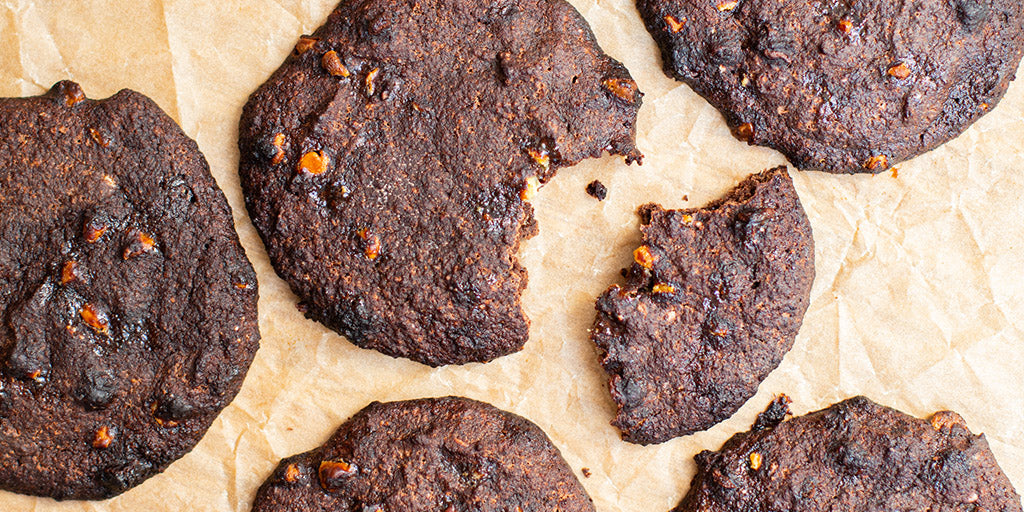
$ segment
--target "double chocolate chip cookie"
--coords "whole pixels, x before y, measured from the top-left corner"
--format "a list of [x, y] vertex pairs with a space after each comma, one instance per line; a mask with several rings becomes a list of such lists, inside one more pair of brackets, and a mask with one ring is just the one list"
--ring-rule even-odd
[[626, 441], [643, 444], [658, 443], [708, 428], [729, 417], [755, 393], [761, 381], [776, 368], [792, 346], [808, 305], [814, 274], [814, 247], [811, 228], [786, 169], [780, 167], [749, 177], [725, 197], [701, 209], [665, 210], [653, 203], [640, 208], [643, 244], [637, 249], [624, 286], [614, 285], [597, 300], [598, 315], [591, 334], [602, 355], [602, 366], [610, 376], [610, 391], [619, 409], [614, 425], [620, 428]]
[[593, 504], [573, 473], [544, 433], [532, 422], [489, 405], [458, 397], [371, 404], [343, 424], [322, 447], [283, 460], [259, 490], [253, 508], [254, 512], [360, 511], [373, 512], [397, 511], [416, 512], [500, 512], [554, 510], [566, 512], [594, 512]]
[[642, 95], [624, 66], [601, 52], [585, 20], [565, 0], [360, 0], [342, 2], [314, 34], [300, 39], [292, 55], [248, 100], [240, 125], [241, 177], [249, 211], [276, 270], [298, 296], [305, 314], [347, 337], [355, 345], [434, 366], [485, 361], [520, 350], [528, 337], [528, 323], [518, 302], [528, 278], [516, 255], [521, 240], [538, 232], [528, 200], [559, 168], [608, 152], [639, 160], [634, 143], [635, 119]]
[[742, 140], [780, 150], [796, 167], [840, 173], [879, 172], [949, 141], [997, 105], [1014, 76], [1024, 51], [1024, 4], [1017, 0], [930, 0], [908, 1], [876, 0], [833, 1], [741, 0], [636, 0], [647, 29], [660, 47], [666, 73], [690, 86], [724, 114], [735, 135]]
[[236, 236], [229, 206], [198, 147], [157, 105], [137, 92], [125, 90], [104, 101], [87, 100], [78, 84], [62, 81], [41, 98], [0, 99], [0, 336], [0, 488], [60, 499], [99, 499], [117, 495], [159, 472], [194, 447], [216, 416], [235, 396], [258, 347], [256, 276]]
[[962, 417], [950, 411], [937, 412], [927, 420], [915, 418], [861, 397], [852, 398], [820, 411], [786, 421], [789, 399], [782, 395], [769, 406], [750, 431], [733, 436], [718, 452], [703, 451], [696, 458], [698, 471], [685, 498], [673, 512], [806, 510], [813, 511], [856, 510], [930, 510], [1022, 512], [1020, 498], [998, 465], [983, 436], [973, 436]]

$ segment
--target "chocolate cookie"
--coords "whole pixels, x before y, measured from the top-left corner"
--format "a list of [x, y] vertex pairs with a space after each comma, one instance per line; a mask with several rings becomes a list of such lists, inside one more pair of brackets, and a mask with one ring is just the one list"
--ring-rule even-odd
[[60, 82], [41, 98], [0, 99], [0, 235], [0, 489], [61, 499], [100, 499], [116, 495], [151, 477], [193, 448], [222, 408], [234, 398], [258, 347], [256, 276], [236, 236], [230, 209], [196, 144], [156, 105], [142, 94], [125, 90], [104, 101], [89, 101], [75, 82]]
[[565, 0], [359, 0], [342, 2], [314, 34], [299, 40], [294, 53], [247, 102], [240, 125], [241, 175], [249, 212], [265, 243], [274, 268], [299, 297], [305, 314], [342, 334], [359, 346], [435, 366], [488, 360], [520, 350], [528, 337], [528, 324], [518, 301], [528, 278], [517, 257], [519, 242], [537, 233], [529, 198], [559, 169], [606, 151], [639, 160], [633, 134], [641, 94], [624, 66], [602, 53], [584, 19]]
[[646, 26], [660, 47], [666, 74], [685, 82], [721, 111], [738, 139], [781, 150], [796, 167], [839, 173], [877, 172], [950, 141], [997, 104], [1014, 78], [1024, 47], [1024, 4], [1018, 0], [922, 0], [910, 2], [879, 0], [813, 2], [778, 0], [635, 0]]
[[613, 424], [622, 430], [624, 440], [641, 444], [658, 443], [708, 428], [729, 417], [756, 392], [761, 381], [776, 368], [792, 346], [807, 307], [814, 274], [814, 252], [811, 228], [786, 169], [781, 167], [749, 177], [726, 196], [702, 209], [666, 210], [652, 203], [640, 208], [644, 242], [634, 253], [635, 261], [627, 273], [625, 286], [612, 286], [597, 301], [598, 314], [591, 337], [601, 351], [602, 365], [610, 377], [610, 391], [620, 410]]
[[1021, 512], [1020, 498], [997, 463], [983, 435], [973, 436], [960, 416], [950, 411], [938, 412], [928, 420], [915, 418], [857, 396], [818, 412], [783, 422], [790, 401], [783, 396], [773, 402], [749, 432], [734, 435], [718, 452], [705, 451], [696, 456], [698, 471], [687, 495], [674, 512], [803, 510], [810, 511], [859, 510], [900, 510]]
[[324, 445], [312, 451], [284, 459], [259, 490], [253, 508], [253, 512], [308, 511], [500, 512], [554, 510], [566, 512], [595, 511], [589, 496], [545, 434], [531, 421], [480, 402], [458, 397], [448, 397], [387, 403], [373, 402], [342, 425]]

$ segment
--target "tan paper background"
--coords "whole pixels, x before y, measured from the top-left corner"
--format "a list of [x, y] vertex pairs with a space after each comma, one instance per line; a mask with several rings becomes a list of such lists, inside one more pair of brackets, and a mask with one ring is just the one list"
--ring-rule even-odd
[[[985, 432], [1000, 463], [1018, 490], [1024, 490], [1024, 148], [1024, 83], [1014, 83], [1002, 104], [958, 139], [933, 152], [899, 166], [899, 176], [839, 176], [796, 172], [794, 178], [814, 229], [818, 270], [810, 307], [794, 349], [735, 417], [706, 432], [648, 448], [623, 443], [609, 423], [615, 410], [586, 331], [593, 319], [593, 299], [616, 279], [639, 240], [635, 207], [650, 200], [671, 207], [697, 207], [725, 192], [747, 174], [785, 161], [777, 152], [744, 145], [731, 137], [721, 116], [690, 89], [663, 76], [654, 43], [643, 28], [631, 0], [571, 0], [590, 23], [606, 51], [626, 64], [646, 94], [637, 137], [646, 158], [643, 167], [626, 167], [620, 158], [606, 158], [563, 170], [534, 200], [541, 231], [521, 252], [531, 280], [522, 302], [533, 323], [525, 351], [488, 364], [436, 369], [362, 350], [300, 314], [287, 287], [274, 273], [244, 210], [237, 174], [236, 124], [246, 97], [280, 64], [300, 34], [313, 31], [335, 5], [335, 0], [0, 0], [0, 96], [36, 95], [64, 77], [79, 81], [90, 98], [106, 97], [125, 87], [145, 93], [167, 110], [200, 145], [234, 209], [238, 230], [260, 277], [262, 346], [239, 397], [227, 408], [195, 450], [146, 483], [116, 499], [97, 503], [57, 502], [0, 492], [0, 511], [174, 511], [191, 510], [248, 511], [256, 489], [281, 457], [318, 446], [341, 421], [371, 401], [458, 394], [484, 400], [532, 419], [546, 431], [574, 469], [589, 468], [593, 476], [581, 479], [600, 511], [668, 511], [686, 491], [694, 469], [692, 456], [747, 428], [774, 393], [789, 393], [799, 414], [859, 393], [921, 417], [944, 407], [961, 412], [975, 432]], [[600, 203], [584, 193], [585, 184], [597, 177], [609, 187], [608, 199]]]

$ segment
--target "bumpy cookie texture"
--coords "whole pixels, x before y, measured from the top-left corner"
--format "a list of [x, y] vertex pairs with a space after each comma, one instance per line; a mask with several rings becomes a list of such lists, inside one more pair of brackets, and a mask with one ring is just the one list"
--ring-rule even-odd
[[658, 443], [708, 428], [730, 416], [755, 393], [761, 381], [776, 367], [791, 348], [807, 308], [814, 275], [814, 252], [811, 228], [786, 169], [781, 167], [751, 176], [723, 198], [701, 209], [665, 210], [653, 203], [640, 208], [644, 242], [634, 253], [635, 261], [626, 273], [627, 284], [611, 286], [597, 301], [598, 314], [591, 336], [602, 354], [601, 364], [610, 377], [610, 392], [619, 409], [613, 424], [621, 429], [625, 441], [642, 444]]
[[938, 412], [928, 420], [918, 419], [857, 396], [823, 410], [783, 422], [788, 399], [776, 400], [751, 431], [734, 436], [717, 452], [705, 451], [696, 456], [698, 470], [688, 494], [674, 512], [718, 511], [841, 510], [881, 511], [905, 510], [1021, 512], [1020, 499], [1006, 475], [1000, 469], [983, 436], [972, 435], [961, 416], [949, 411]]
[[517, 351], [527, 340], [528, 323], [518, 302], [527, 277], [516, 256], [520, 241], [537, 232], [529, 199], [558, 168], [609, 152], [639, 160], [633, 140], [635, 117], [642, 96], [624, 66], [602, 53], [585, 21], [565, 0], [359, 0], [342, 2], [313, 36], [303, 37], [281, 68], [253, 94], [244, 110], [240, 128], [241, 176], [249, 210], [275, 268], [300, 298], [306, 314], [349, 338], [356, 345], [435, 366], [488, 360]]
[[283, 460], [256, 494], [253, 512], [303, 511], [438, 512], [595, 511], [592, 502], [573, 473], [546, 435], [531, 421], [481, 402], [455, 397], [371, 404], [342, 425], [322, 447]]
[[43, 97], [0, 100], [0, 215], [5, 227], [0, 233], [0, 488], [60, 499], [100, 499], [119, 494], [155, 474], [192, 449], [217, 415], [235, 396], [258, 346], [256, 276], [237, 239], [228, 205], [198, 148], [160, 108], [139, 93], [125, 90], [106, 100], [92, 102], [73, 82], [60, 82]]
[[897, 162], [919, 155], [955, 137], [997, 104], [1016, 72], [1024, 47], [1024, 4], [1017, 0], [924, 0], [908, 2], [873, 0], [807, 2], [780, 0], [636, 0], [644, 22], [660, 48], [666, 73], [689, 84], [724, 114], [735, 135], [742, 140], [780, 150], [798, 167], [839, 173], [882, 172]]

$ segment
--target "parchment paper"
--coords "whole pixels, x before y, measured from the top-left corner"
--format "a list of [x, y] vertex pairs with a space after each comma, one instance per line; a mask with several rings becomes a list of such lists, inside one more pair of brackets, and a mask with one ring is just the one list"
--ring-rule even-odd
[[[719, 114], [690, 89], [663, 76], [654, 43], [644, 29], [631, 0], [570, 0], [591, 24], [604, 50], [626, 64], [646, 95], [639, 119], [639, 147], [647, 155], [643, 167], [626, 167], [620, 158], [607, 157], [564, 170], [534, 199], [541, 235], [525, 243], [521, 255], [531, 278], [522, 303], [532, 321], [531, 338], [523, 352], [483, 365], [434, 369], [359, 349], [298, 312], [293, 295], [274, 273], [244, 209], [237, 174], [236, 126], [245, 98], [282, 62], [299, 35], [316, 29], [336, 0], [37, 0], [0, 0], [0, 96], [36, 95], [64, 77], [79, 81], [90, 98], [106, 97], [125, 87], [148, 94], [197, 139], [231, 204], [242, 240], [260, 276], [262, 345], [239, 397], [221, 414], [199, 446], [164, 472], [120, 497], [102, 503], [57, 502], [0, 492], [0, 510], [176, 511], [191, 510], [248, 511], [257, 488], [281, 458], [319, 445], [341, 422], [371, 401], [457, 394], [487, 401], [530, 418], [545, 430], [578, 474], [600, 511], [667, 511], [685, 494], [694, 470], [692, 456], [747, 428], [775, 393], [791, 395], [796, 413], [805, 413], [858, 393], [920, 417], [945, 407], [960, 412], [975, 432], [984, 432], [1003, 468], [1019, 491], [1024, 491], [1024, 179], [1024, 83], [1015, 83], [1001, 104], [957, 140], [899, 167], [898, 176], [833, 176], [820, 173], [795, 173], [794, 179], [815, 231], [817, 272], [811, 305], [794, 349], [735, 417], [706, 432], [648, 448], [625, 444], [609, 422], [615, 413], [595, 351], [587, 338], [595, 297], [616, 279], [639, 240], [635, 207], [651, 200], [669, 207], [699, 206], [725, 192], [747, 174], [786, 162], [780, 154], [735, 141]], [[603, 203], [585, 195], [584, 186], [598, 178], [610, 188]]]

